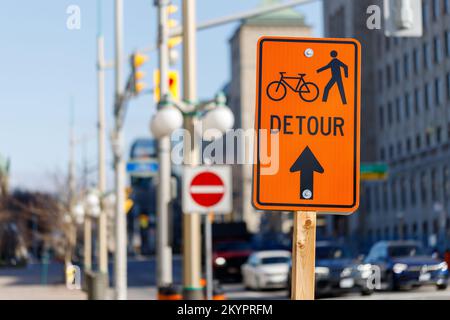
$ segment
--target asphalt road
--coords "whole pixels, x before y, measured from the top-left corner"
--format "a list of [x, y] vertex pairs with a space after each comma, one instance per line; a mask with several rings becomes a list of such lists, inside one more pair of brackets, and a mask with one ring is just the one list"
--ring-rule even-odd
[[[357, 293], [350, 293], [336, 297], [320, 298], [326, 300], [450, 300], [450, 289], [444, 290], [445, 291], [437, 290], [433, 286], [429, 287], [425, 287], [411, 290], [405, 290], [394, 292], [379, 291], [370, 296], [362, 296]], [[288, 299], [288, 292], [285, 290], [278, 290], [252, 291], [246, 290], [242, 284], [228, 284], [223, 286], [228, 299], [234, 299], [239, 300], [243, 299], [268, 300], [284, 300]]]
[[[86, 299], [85, 292], [67, 290], [63, 284], [63, 265], [53, 262], [48, 269], [48, 273], [43, 284], [43, 266], [39, 264], [32, 264], [25, 268], [18, 268], [0, 269], [0, 300], [7, 299], [65, 299], [69, 300], [78, 299]], [[128, 269], [128, 298], [134, 300], [151, 300], [156, 299], [156, 280], [155, 259], [141, 258], [129, 258]], [[450, 289], [441, 292], [432, 287], [424, 287], [418, 289], [395, 292], [377, 292], [370, 296], [362, 296], [356, 293], [347, 294], [339, 297], [326, 298], [347, 300], [352, 299], [375, 300], [450, 300]], [[285, 300], [289, 298], [286, 290], [276, 290], [256, 291], [246, 290], [242, 284], [226, 284], [222, 286], [228, 300]], [[175, 257], [173, 267], [175, 284], [181, 284], [181, 257]], [[113, 287], [110, 294], [113, 298]], [[111, 271], [110, 276], [112, 281], [113, 276]]]

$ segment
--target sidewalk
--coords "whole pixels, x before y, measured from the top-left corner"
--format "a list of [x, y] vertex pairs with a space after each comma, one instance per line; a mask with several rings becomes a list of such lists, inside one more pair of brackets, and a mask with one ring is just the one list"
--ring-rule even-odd
[[86, 300], [86, 294], [80, 290], [71, 290], [67, 289], [63, 281], [63, 273], [64, 267], [60, 264], [53, 264], [49, 265], [46, 284], [41, 283], [45, 280], [45, 274], [40, 264], [31, 264], [25, 268], [14, 268], [0, 269], [0, 300]]
[[[65, 285], [63, 281], [63, 272], [64, 268], [62, 264], [53, 263], [48, 266], [47, 280], [45, 277], [45, 271], [41, 264], [31, 264], [24, 268], [10, 268], [0, 269], [0, 300], [87, 300], [87, 294], [81, 290], [69, 290]], [[151, 300], [156, 299], [157, 291], [155, 286], [148, 285], [128, 287], [128, 300]], [[113, 299], [114, 295], [114, 288], [109, 289], [108, 299]], [[131, 274], [136, 278], [139, 274]], [[46, 280], [46, 284], [42, 283]]]

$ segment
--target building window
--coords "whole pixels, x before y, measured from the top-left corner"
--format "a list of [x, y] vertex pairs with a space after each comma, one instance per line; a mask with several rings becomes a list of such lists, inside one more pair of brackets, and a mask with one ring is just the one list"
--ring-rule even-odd
[[388, 125], [392, 125], [393, 119], [393, 112], [392, 108], [393, 110], [392, 104], [390, 101], [388, 104]]
[[420, 192], [421, 200], [422, 204], [426, 204], [428, 200], [427, 196], [428, 194], [428, 189], [426, 173], [425, 171], [422, 171], [420, 175]]
[[425, 238], [429, 237], [428, 236], [428, 222], [426, 221], [425, 220], [422, 224], [422, 234], [424, 237]]
[[442, 102], [441, 96], [442, 88], [442, 82], [440, 78], [436, 78], [435, 81], [435, 86], [434, 90], [435, 96], [435, 103], [438, 108]]
[[446, 199], [450, 199], [450, 169], [448, 166], [444, 166], [443, 171], [443, 182], [444, 198]]
[[423, 60], [424, 68], [427, 69], [431, 66], [430, 55], [430, 50], [429, 45], [428, 43], [424, 43], [423, 46]]
[[397, 181], [398, 180], [394, 179], [391, 184], [391, 192], [392, 198], [391, 196], [392, 204], [392, 209], [395, 210], [397, 209]]
[[411, 139], [408, 137], [406, 141], [406, 151], [408, 155], [411, 151]]
[[412, 206], [415, 206], [417, 202], [416, 199], [416, 180], [414, 174], [410, 179], [410, 190], [411, 202]]
[[389, 51], [390, 47], [390, 37], [385, 37], [385, 45], [386, 51]]
[[397, 84], [400, 80], [400, 64], [399, 60], [395, 60], [394, 65], [395, 80]]
[[435, 63], [439, 63], [441, 60], [441, 44], [440, 40], [438, 36], [435, 36], [433, 42], [434, 61]]
[[378, 72], [378, 83], [379, 91], [382, 92], [383, 90], [383, 73], [381, 69]]
[[447, 73], [446, 78], [446, 90], [447, 98], [449, 101], [450, 97], [450, 73]]
[[387, 182], [384, 182], [382, 187], [382, 191], [383, 197], [382, 195], [383, 201], [383, 209], [385, 213], [388, 211], [388, 195], [387, 186]]
[[383, 129], [384, 125], [384, 110], [383, 106], [380, 106], [379, 109], [379, 123], [380, 129]]
[[400, 205], [402, 210], [405, 209], [406, 205], [406, 179], [403, 177], [402, 176], [400, 183]]
[[450, 33], [449, 31], [445, 31], [445, 48], [446, 56], [449, 57], [450, 55]]
[[419, 52], [417, 48], [416, 47], [413, 51], [413, 65], [414, 73], [416, 74], [418, 73], [420, 61], [419, 56]]
[[405, 79], [407, 79], [409, 77], [410, 69], [409, 56], [406, 52], [403, 58], [403, 62], [404, 74]]
[[388, 89], [390, 88], [391, 84], [391, 79], [392, 81], [391, 74], [391, 67], [389, 64], [386, 68], [386, 84]]
[[414, 237], [417, 237], [418, 233], [418, 227], [416, 222], [414, 222], [412, 226], [412, 233]]
[[374, 186], [375, 197], [374, 201], [374, 205], [375, 211], [379, 211], [380, 207], [380, 189], [378, 184]]
[[431, 145], [431, 133], [429, 132], [427, 132], [425, 137], [426, 141], [426, 147], [430, 147]]
[[436, 129], [436, 141], [439, 145], [441, 143], [442, 139], [442, 130], [441, 126], [438, 126]]
[[389, 158], [391, 161], [394, 157], [394, 147], [391, 143], [391, 145], [389, 145]]
[[386, 159], [385, 154], [385, 150], [382, 146], [382, 148], [380, 148], [380, 159], [383, 161], [387, 160]]
[[400, 123], [401, 121], [401, 100], [400, 98], [396, 98], [395, 107], [396, 105], [396, 119], [397, 123]]
[[397, 156], [400, 157], [402, 156], [403, 150], [402, 144], [400, 140], [397, 144]]
[[450, 11], [450, 0], [444, 0], [444, 14], [448, 14]]
[[416, 137], [416, 149], [419, 150], [421, 149], [421, 137], [422, 136], [418, 135]]
[[366, 205], [366, 206], [368, 214], [370, 214], [372, 210], [372, 188], [371, 188], [368, 186], [366, 186], [365, 191], [366, 199], [365, 197]]
[[433, 19], [435, 22], [438, 17], [440, 13], [440, 0], [433, 0]]
[[405, 118], [408, 119], [410, 115], [411, 99], [411, 97], [409, 93], [406, 93], [405, 96], [404, 106]]
[[423, 1], [422, 3], [422, 7], [423, 23], [424, 31], [426, 31], [426, 27], [427, 27], [429, 23], [428, 18], [429, 18], [428, 5], [428, 1]]
[[424, 89], [424, 101], [425, 109], [428, 110], [431, 104], [430, 102], [431, 94], [430, 84], [428, 83], [426, 83]]
[[414, 106], [416, 116], [420, 111], [420, 92], [418, 88], [417, 87], [414, 91]]
[[438, 199], [438, 192], [437, 177], [436, 170], [434, 167], [431, 171], [431, 197], [433, 202], [437, 201]]

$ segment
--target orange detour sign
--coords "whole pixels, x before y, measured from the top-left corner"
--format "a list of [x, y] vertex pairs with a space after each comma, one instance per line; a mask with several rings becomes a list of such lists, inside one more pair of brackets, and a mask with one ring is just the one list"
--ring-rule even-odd
[[256, 111], [255, 127], [256, 131], [255, 150], [255, 161], [253, 173], [253, 205], [260, 210], [303, 211], [352, 212], [356, 210], [359, 204], [360, 126], [360, 63], [361, 55], [359, 42], [352, 39], [326, 39], [271, 37], [261, 37], [258, 43]]

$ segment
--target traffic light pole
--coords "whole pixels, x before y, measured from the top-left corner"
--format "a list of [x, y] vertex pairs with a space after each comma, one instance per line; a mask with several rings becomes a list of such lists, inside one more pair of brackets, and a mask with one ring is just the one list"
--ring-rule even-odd
[[122, 88], [123, 78], [122, 80], [123, 54], [123, 0], [115, 0], [115, 104], [114, 109], [115, 124], [113, 136], [114, 167], [115, 173], [115, 193], [116, 197], [115, 210], [115, 254], [114, 267], [115, 295], [117, 300], [127, 300], [127, 241], [126, 216], [124, 211], [125, 195], [125, 164], [123, 154], [123, 123], [122, 123], [124, 92]]
[[[183, 214], [183, 295], [186, 300], [199, 300], [203, 298], [202, 288], [200, 283], [201, 271], [201, 222], [199, 213], [189, 214]], [[192, 104], [196, 103], [197, 96], [196, 95], [196, 0], [183, 0], [183, 75], [184, 99], [187, 103]], [[199, 140], [194, 130], [194, 125], [197, 117], [185, 117], [184, 128], [190, 132], [190, 139], [184, 138], [184, 161], [185, 165], [195, 166], [199, 164], [200, 147]]]
[[[156, 250], [157, 260], [157, 283], [159, 292], [164, 288], [172, 285], [172, 250], [169, 237], [169, 210], [170, 196], [171, 170], [170, 147], [171, 147], [170, 136], [165, 136], [158, 140], [158, 149], [159, 167], [157, 199], [157, 246]], [[169, 63], [168, 32], [168, 11], [169, 0], [157, 0], [159, 20], [158, 32], [159, 32], [158, 42], [159, 56], [160, 82], [160, 99], [158, 109], [164, 108], [164, 101], [169, 93], [168, 75]]]

